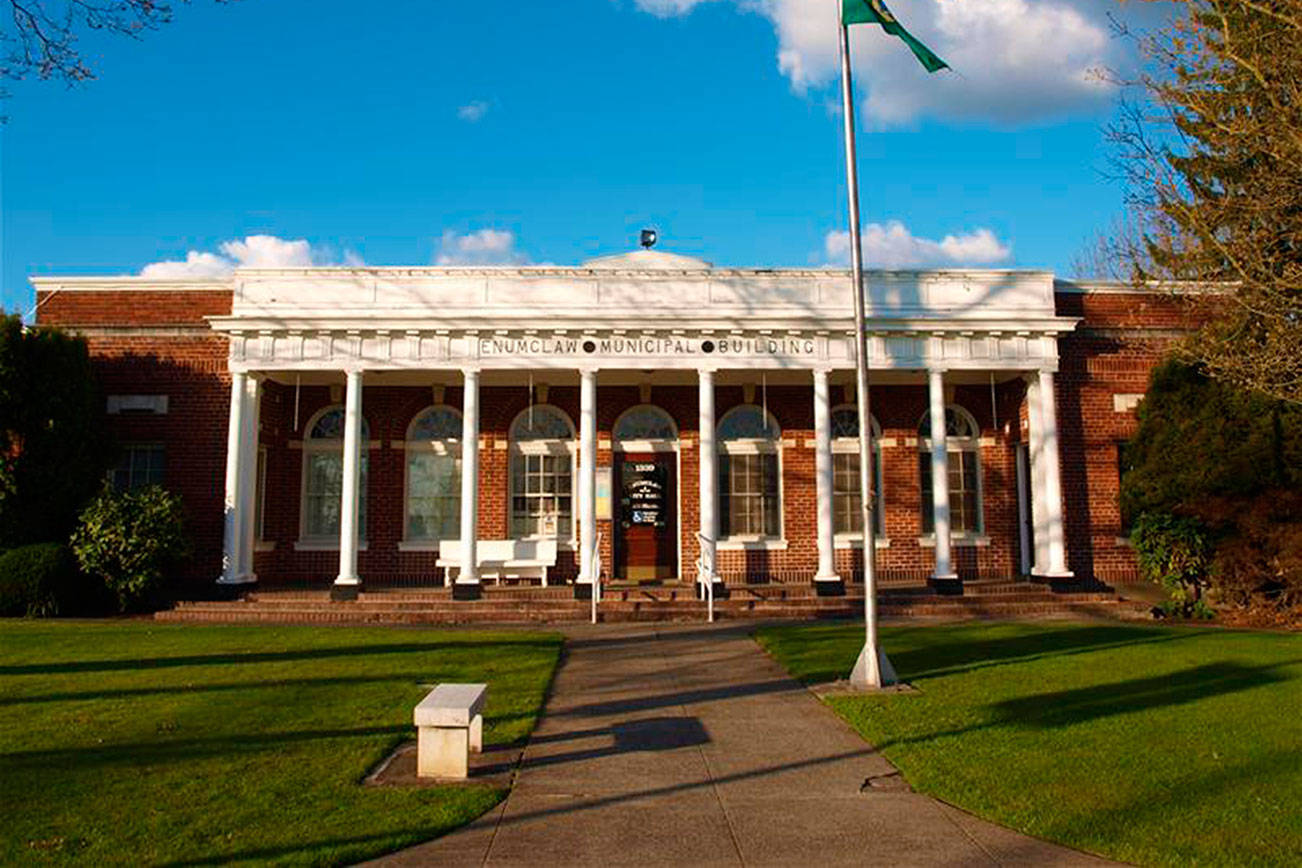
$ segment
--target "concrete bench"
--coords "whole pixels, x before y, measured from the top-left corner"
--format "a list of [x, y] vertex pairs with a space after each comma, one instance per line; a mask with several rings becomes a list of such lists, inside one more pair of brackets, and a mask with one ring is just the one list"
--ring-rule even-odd
[[481, 710], [486, 696], [487, 684], [459, 684], [446, 683], [437, 685], [414, 709], [414, 722], [418, 730], [417, 759], [417, 777], [467, 778], [469, 771], [469, 752], [482, 753], [483, 720]]
[[[477, 540], [476, 560], [481, 579], [492, 577], [499, 585], [502, 579], [539, 578], [543, 587], [547, 587], [547, 571], [555, 566], [557, 557], [557, 541], [553, 538], [538, 539], [504, 540]], [[445, 568], [445, 584], [449, 584], [461, 566], [460, 540], [440, 540], [436, 566]]]

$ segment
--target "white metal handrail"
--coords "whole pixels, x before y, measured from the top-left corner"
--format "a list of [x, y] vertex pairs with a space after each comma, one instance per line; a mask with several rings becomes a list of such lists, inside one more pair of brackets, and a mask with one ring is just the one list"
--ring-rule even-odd
[[593, 549], [590, 556], [591, 572], [591, 623], [595, 625], [598, 621], [598, 612], [597, 607], [601, 594], [601, 569], [600, 550], [602, 535], [599, 531], [595, 537]]
[[[714, 541], [698, 531], [697, 535], [701, 554], [696, 563], [698, 572], [698, 582], [703, 582], [705, 586], [705, 597], [707, 601], [707, 619], [709, 623], [714, 623], [714, 581], [715, 569], [714, 558], [715, 546]], [[707, 552], [709, 557], [709, 561], [707, 564]]]

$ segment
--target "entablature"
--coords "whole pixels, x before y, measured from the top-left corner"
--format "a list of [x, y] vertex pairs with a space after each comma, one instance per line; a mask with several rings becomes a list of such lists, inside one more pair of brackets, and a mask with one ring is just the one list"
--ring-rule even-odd
[[[214, 317], [213, 327], [230, 338], [230, 367], [235, 370], [312, 370], [361, 367], [370, 370], [408, 370], [469, 367], [485, 369], [693, 369], [706, 368], [805, 369], [851, 367], [855, 360], [854, 329], [844, 322], [829, 328], [733, 328], [723, 325], [707, 328], [502, 328], [460, 329], [396, 323], [378, 327], [288, 325]], [[873, 369], [1057, 369], [1057, 337], [1073, 329], [1077, 321], [1069, 317], [1014, 323], [938, 323], [870, 322], [867, 354]]]

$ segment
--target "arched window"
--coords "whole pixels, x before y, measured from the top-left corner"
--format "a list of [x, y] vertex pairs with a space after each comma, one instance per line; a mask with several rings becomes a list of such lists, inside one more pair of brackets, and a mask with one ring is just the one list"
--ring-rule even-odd
[[569, 540], [573, 535], [573, 506], [572, 485], [575, 457], [574, 428], [568, 416], [552, 405], [535, 405], [518, 415], [510, 429], [511, 467], [511, 489], [510, 524], [512, 537], [519, 538], [546, 536]]
[[[858, 410], [853, 404], [832, 409], [831, 420], [833, 463], [833, 510], [835, 534], [861, 536], [862, 524], [859, 469], [860, 463]], [[884, 535], [884, 515], [882, 491], [883, 472], [880, 442], [881, 430], [875, 418], [871, 418], [871, 442], [873, 451], [874, 531], [879, 537]]]
[[461, 455], [462, 417], [458, 411], [448, 406], [431, 406], [413, 418], [406, 435], [406, 506], [405, 539], [409, 541], [432, 541], [459, 538], [460, 516]]
[[[980, 430], [974, 418], [965, 410], [955, 405], [945, 408], [945, 430], [948, 461], [948, 482], [950, 509], [951, 534], [979, 535], [983, 528], [980, 485]], [[919, 461], [921, 484], [921, 500], [923, 533], [934, 533], [933, 481], [931, 469], [931, 419], [929, 411], [921, 420], [918, 429]]]
[[[338, 543], [342, 493], [343, 461], [343, 442], [346, 410], [341, 406], [332, 406], [322, 410], [310, 420], [306, 428], [307, 434], [303, 444], [303, 486], [301, 532], [302, 539], [307, 542]], [[369, 427], [364, 417], [361, 421], [361, 467], [359, 497], [358, 538], [366, 539], [366, 517]]]
[[754, 405], [741, 405], [727, 412], [719, 422], [716, 433], [719, 456], [720, 536], [726, 538], [781, 538], [780, 429], [772, 415]]
[[678, 439], [677, 428], [671, 417], [661, 408], [651, 405], [641, 405], [627, 410], [617, 419], [612, 432], [614, 440], [619, 443], [672, 443]]

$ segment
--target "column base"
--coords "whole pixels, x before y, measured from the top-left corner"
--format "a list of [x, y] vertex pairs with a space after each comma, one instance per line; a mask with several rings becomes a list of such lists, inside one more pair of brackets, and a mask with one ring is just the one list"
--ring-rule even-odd
[[844, 581], [838, 576], [826, 578], [815, 577], [813, 584], [817, 597], [837, 597], [846, 595], [846, 589]]
[[[715, 600], [727, 599], [730, 595], [727, 586], [722, 580], [716, 579], [713, 583], [713, 595]], [[704, 601], [708, 598], [705, 583], [697, 581], [696, 588], [697, 599]]]
[[224, 581], [219, 579], [216, 585], [215, 597], [219, 600], [226, 601], [239, 599], [248, 593], [255, 591], [259, 585], [256, 575], [238, 579], [234, 581]]
[[331, 588], [331, 600], [338, 602], [354, 601], [357, 600], [360, 592], [361, 585], [359, 581], [345, 582], [336, 581]]
[[928, 578], [928, 584], [938, 595], [955, 596], [961, 596], [964, 592], [962, 580], [955, 574], [953, 575], [934, 575]]
[[1032, 569], [1031, 574], [1032, 579], [1053, 581], [1056, 580], [1073, 579], [1075, 576], [1074, 572], [1069, 570], [1056, 571], [1050, 570], [1040, 570]]
[[478, 582], [455, 582], [452, 586], [452, 599], [459, 601], [470, 601], [482, 599], [482, 585]]

